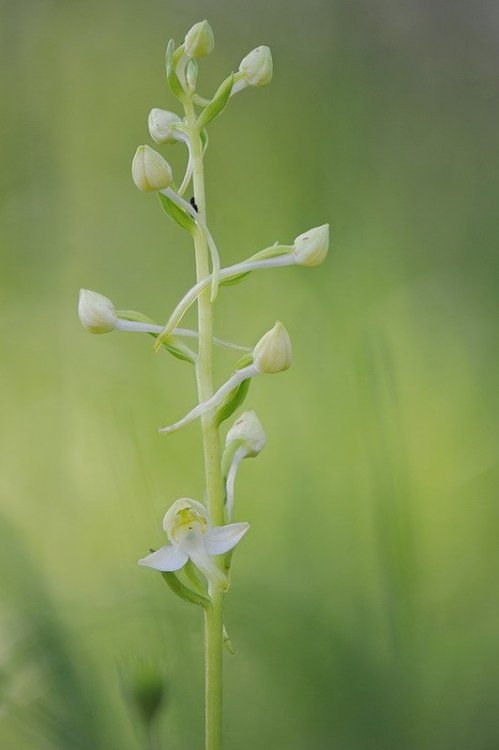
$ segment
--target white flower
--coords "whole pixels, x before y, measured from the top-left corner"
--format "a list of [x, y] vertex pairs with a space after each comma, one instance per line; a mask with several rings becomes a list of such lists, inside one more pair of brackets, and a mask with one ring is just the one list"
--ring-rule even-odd
[[157, 144], [162, 144], [167, 143], [172, 144], [186, 137], [178, 131], [178, 126], [182, 123], [182, 119], [174, 113], [157, 108], [153, 108], [148, 117], [148, 126], [151, 137]]
[[172, 183], [172, 171], [170, 166], [158, 152], [146, 145], [138, 146], [132, 162], [132, 177], [135, 184], [141, 192], [150, 192], [166, 188]]
[[226, 447], [228, 447], [233, 443], [239, 443], [245, 452], [245, 456], [252, 457], [257, 456], [265, 446], [266, 442], [266, 436], [261, 423], [254, 411], [246, 411], [237, 419], [229, 430], [226, 437]]
[[320, 265], [325, 259], [327, 255], [329, 246], [329, 225], [325, 224], [318, 227], [313, 228], [303, 233], [297, 237], [294, 242], [294, 254], [295, 260], [298, 265], [309, 267], [314, 267]]
[[246, 85], [258, 87], [265, 86], [271, 83], [273, 72], [273, 64], [271, 51], [269, 47], [263, 45], [254, 49], [244, 57], [239, 66], [239, 71], [244, 74]]
[[210, 54], [214, 47], [214, 36], [210, 24], [205, 20], [195, 24], [187, 33], [184, 42], [184, 50], [186, 55], [191, 58], [197, 58], [206, 56]]
[[277, 373], [289, 369], [292, 361], [291, 346], [289, 335], [284, 325], [278, 320], [273, 328], [266, 333], [257, 343], [253, 351], [254, 360], [254, 364], [258, 371], [262, 373]]
[[266, 436], [260, 421], [254, 411], [246, 411], [238, 418], [228, 432], [226, 438], [226, 447], [222, 462], [223, 471], [226, 478], [226, 506], [227, 518], [231, 521], [233, 513], [236, 477], [241, 461], [248, 457], [256, 457], [266, 445]]
[[86, 289], [81, 289], [79, 294], [78, 313], [81, 322], [84, 328], [91, 333], [100, 334], [109, 332], [115, 329], [118, 320], [115, 308], [111, 300], [103, 295]]
[[164, 517], [163, 527], [169, 539], [169, 543], [137, 562], [140, 565], [153, 568], [160, 571], [177, 571], [190, 559], [211, 583], [226, 585], [227, 579], [225, 575], [218, 567], [212, 558], [217, 555], [224, 554], [235, 547], [249, 529], [249, 523], [235, 523], [222, 526], [211, 526], [205, 506], [191, 498], [180, 498], [173, 504]]

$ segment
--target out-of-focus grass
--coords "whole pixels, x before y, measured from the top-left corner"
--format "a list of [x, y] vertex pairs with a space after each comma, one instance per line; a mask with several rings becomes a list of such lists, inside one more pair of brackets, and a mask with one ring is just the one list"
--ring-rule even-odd
[[[246, 748], [367, 750], [415, 749], [489, 750], [499, 744], [498, 701], [497, 502], [496, 368], [497, 198], [496, 11], [485, 3], [474, 4], [296, 3], [203, 4], [26, 2], [3, 5], [0, 85], [3, 92], [1, 196], [1, 439], [2, 565], [0, 745], [17, 748], [136, 748], [142, 737], [121, 689], [122, 678], [138, 661], [155, 662], [168, 676], [169, 706], [160, 723], [165, 746], [172, 750], [202, 747], [202, 631], [200, 614], [172, 598], [158, 575], [136, 568], [136, 559], [162, 541], [160, 522], [167, 505], [178, 496], [202, 494], [198, 427], [165, 439], [155, 429], [193, 405], [194, 389], [188, 366], [152, 353], [149, 339], [117, 334], [100, 338], [83, 335], [75, 313], [77, 289], [85, 285], [162, 321], [193, 276], [190, 242], [161, 213], [154, 198], [138, 195], [128, 174], [135, 145], [148, 140], [145, 121], [150, 106], [175, 106], [164, 87], [162, 58], [165, 42], [208, 14], [217, 38], [216, 54], [201, 67], [208, 91], [255, 45], [267, 42], [275, 52], [276, 74], [272, 88], [240, 95], [212, 128], [207, 163], [210, 220], [226, 264], [278, 239], [286, 242], [308, 227], [330, 220], [334, 248], [325, 267], [312, 271], [291, 269], [255, 275], [238, 288], [221, 290], [217, 313], [219, 334], [251, 344], [279, 317], [292, 333], [296, 364], [286, 375], [254, 381], [247, 404], [258, 411], [268, 434], [268, 449], [254, 462], [244, 462], [238, 479], [237, 518], [252, 521], [252, 530], [234, 557], [234, 585], [227, 602], [227, 625], [238, 654], [226, 663], [226, 747]], [[220, 381], [234, 364], [231, 355], [221, 354], [216, 375]], [[177, 147], [167, 154], [179, 171], [183, 156]]]

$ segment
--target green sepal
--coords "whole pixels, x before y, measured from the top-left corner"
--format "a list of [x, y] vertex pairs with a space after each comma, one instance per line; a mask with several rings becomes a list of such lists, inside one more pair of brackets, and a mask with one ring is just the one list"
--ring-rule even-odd
[[171, 590], [180, 598], [190, 603], [196, 604], [205, 608], [211, 606], [211, 600], [201, 594], [191, 590], [181, 582], [175, 573], [170, 571], [161, 572], [161, 575]]
[[185, 93], [176, 73], [174, 63], [175, 43], [172, 38], [168, 43], [166, 51], [165, 61], [166, 63], [166, 72], [168, 85], [174, 96], [181, 100], [185, 99]]
[[158, 190], [157, 194], [161, 205], [164, 211], [181, 227], [187, 231], [193, 236], [197, 229], [197, 225], [193, 217], [186, 211], [181, 208], [173, 201], [168, 197]]
[[[172, 356], [182, 361], [195, 365], [196, 360], [191, 349], [187, 346], [175, 336], [171, 336], [161, 343]], [[118, 318], [135, 322], [149, 323], [155, 325], [155, 321], [140, 312], [129, 310], [117, 310]], [[150, 331], [149, 335], [156, 339], [160, 335]]]
[[232, 73], [228, 78], [224, 80], [217, 90], [210, 103], [200, 114], [197, 121], [197, 125], [199, 129], [203, 129], [223, 111], [230, 97], [233, 85], [234, 77]]
[[[227, 394], [217, 409], [215, 417], [215, 424], [218, 426], [227, 419], [242, 405], [245, 400], [249, 390], [251, 378], [247, 378]], [[253, 362], [253, 354], [245, 354], [239, 361], [236, 366], [236, 370], [242, 369]]]

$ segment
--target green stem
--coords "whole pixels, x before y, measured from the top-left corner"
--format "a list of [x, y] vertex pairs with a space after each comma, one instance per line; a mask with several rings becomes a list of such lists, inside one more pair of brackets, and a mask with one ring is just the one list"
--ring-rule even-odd
[[[222, 656], [223, 642], [223, 591], [210, 585], [210, 593], [213, 605], [205, 610], [205, 750], [222, 750], [222, 718], [223, 672]], [[204, 458], [206, 498], [210, 519], [213, 525], [222, 525], [224, 521], [223, 486], [218, 428], [215, 422], [215, 414], [213, 410], [204, 414], [201, 421]], [[210, 298], [210, 292], [207, 288], [198, 298], [199, 353], [196, 370], [199, 403], [204, 402], [213, 395], [213, 308]], [[206, 222], [206, 210], [202, 146], [193, 103], [188, 99], [184, 104], [187, 128], [191, 143], [194, 197], [200, 217]], [[198, 282], [209, 275], [209, 253], [205, 234], [199, 230], [194, 236], [196, 265], [196, 276]]]

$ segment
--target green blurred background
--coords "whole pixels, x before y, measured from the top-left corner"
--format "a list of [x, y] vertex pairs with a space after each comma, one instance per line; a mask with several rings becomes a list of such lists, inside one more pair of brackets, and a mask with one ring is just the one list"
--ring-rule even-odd
[[[179, 417], [195, 403], [190, 366], [154, 353], [148, 336], [86, 336], [76, 316], [77, 289], [87, 286], [162, 322], [194, 276], [190, 241], [161, 212], [154, 197], [137, 193], [129, 174], [135, 146], [148, 140], [146, 120], [150, 107], [175, 108], [164, 81], [163, 53], [170, 35], [180, 42], [190, 25], [207, 16], [214, 29], [217, 49], [202, 65], [201, 90], [209, 93], [249, 50], [264, 42], [274, 52], [275, 78], [271, 88], [241, 93], [210, 129], [207, 175], [209, 219], [226, 265], [278, 240], [287, 241], [311, 226], [330, 221], [333, 247], [325, 267], [256, 273], [240, 286], [222, 290], [217, 308], [217, 334], [251, 344], [279, 317], [291, 332], [296, 362], [288, 374], [254, 381], [247, 404], [259, 412], [269, 444], [258, 460], [243, 463], [238, 480], [237, 517], [253, 527], [236, 554], [226, 621], [237, 655], [226, 658], [226, 748], [233, 750], [493, 750], [499, 746], [499, 649], [497, 455], [497, 350], [498, 124], [499, 13], [496, 3], [322, 0], [231, 2], [99, 0], [3, 0], [1, 31], [1, 259], [0, 648], [0, 748], [7, 750], [135, 750], [146, 747], [140, 723], [127, 696], [137, 673], [155, 669], [167, 685], [167, 709], [157, 723], [161, 750], [202, 750], [202, 625], [200, 612], [172, 596], [158, 576], [135, 565], [148, 548], [163, 543], [160, 520], [177, 496], [203, 497], [198, 425], [170, 438], [157, 436], [156, 428]], [[217, 383], [233, 368], [234, 356], [222, 352], [217, 365]], [[179, 175], [184, 156], [179, 146], [165, 152]]]

